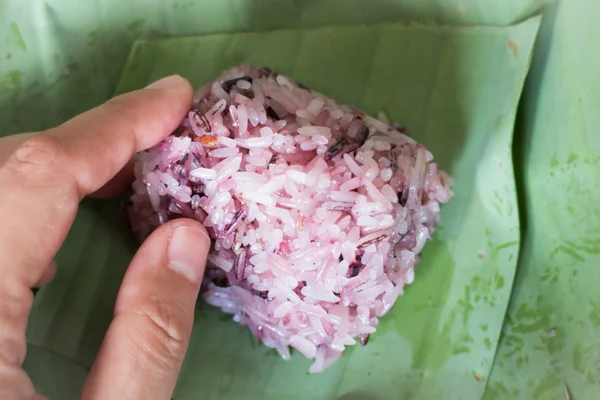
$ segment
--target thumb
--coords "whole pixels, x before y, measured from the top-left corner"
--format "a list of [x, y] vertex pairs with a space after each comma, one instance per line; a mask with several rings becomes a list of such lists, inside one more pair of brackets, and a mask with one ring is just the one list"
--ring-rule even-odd
[[159, 228], [151, 234], [138, 251], [127, 271], [117, 298], [115, 317], [108, 330], [83, 391], [83, 399], [171, 399], [188, 346], [193, 323], [194, 310], [204, 272], [210, 241], [205, 229], [195, 220], [177, 219]]

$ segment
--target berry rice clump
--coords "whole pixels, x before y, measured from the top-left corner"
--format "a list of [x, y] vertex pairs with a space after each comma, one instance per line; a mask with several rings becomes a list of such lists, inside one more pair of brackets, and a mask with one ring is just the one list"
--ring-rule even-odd
[[130, 224], [142, 240], [157, 227], [174, 218], [193, 218], [204, 224], [213, 240], [205, 277], [203, 296], [206, 302], [232, 315], [235, 321], [248, 327], [263, 344], [277, 350], [285, 360], [290, 358], [290, 346], [314, 361], [310, 372], [320, 372], [335, 361], [348, 345], [366, 344], [370, 335], [375, 333], [379, 318], [387, 313], [414, 277], [414, 268], [440, 217], [440, 206], [452, 197], [450, 178], [432, 162], [433, 156], [425, 147], [406, 135], [402, 127], [390, 125], [384, 118], [376, 119], [335, 101], [267, 68], [240, 66], [224, 72], [222, 76], [197, 91], [194, 104], [178, 129], [161, 143], [137, 155], [136, 180], [127, 210]]

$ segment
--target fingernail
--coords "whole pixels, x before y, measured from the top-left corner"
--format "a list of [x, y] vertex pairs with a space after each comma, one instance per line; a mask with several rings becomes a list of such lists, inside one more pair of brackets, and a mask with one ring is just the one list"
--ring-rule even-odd
[[181, 84], [185, 81], [181, 76], [177, 75], [173, 75], [161, 79], [152, 83], [145, 88], [150, 89], [169, 89]]
[[168, 248], [167, 253], [170, 268], [177, 271], [193, 282], [197, 282], [201, 280], [203, 276], [208, 252], [210, 245], [206, 234], [197, 228], [186, 226], [181, 226], [174, 229]]

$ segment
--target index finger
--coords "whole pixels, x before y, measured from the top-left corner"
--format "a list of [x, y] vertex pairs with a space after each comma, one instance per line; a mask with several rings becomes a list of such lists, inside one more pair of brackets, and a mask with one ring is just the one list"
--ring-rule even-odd
[[115, 98], [101, 106], [85, 113], [48, 132], [49, 135], [58, 141], [66, 159], [64, 166], [74, 178], [82, 195], [87, 195], [99, 189], [120, 171], [135, 153], [153, 146], [174, 130], [179, 124], [191, 105], [193, 94], [192, 86], [185, 80], [177, 75], [158, 82], [158, 89], [155, 85], [148, 89], [134, 92]]
[[0, 168], [0, 273], [3, 277], [0, 282], [0, 359], [17, 364], [22, 363], [25, 355], [25, 330], [32, 300], [30, 288], [36, 284], [62, 243], [75, 217], [81, 197], [100, 188], [126, 165], [134, 153], [158, 143], [176, 129], [191, 105], [193, 93], [190, 83], [180, 77], [169, 77], [145, 89], [122, 95], [56, 128], [33, 135], [24, 142]]
[[177, 75], [162, 80], [146, 89], [135, 91], [115, 98], [102, 105], [75, 118], [58, 127], [31, 137], [17, 149], [0, 170], [0, 220], [4, 221], [0, 235], [0, 268], [4, 269], [11, 266], [29, 276], [29, 283], [34, 282], [38, 276], [33, 277], [31, 266], [38, 271], [48, 264], [62, 242], [75, 216], [78, 204], [82, 197], [99, 189], [122, 169], [136, 152], [151, 147], [176, 129], [192, 102], [193, 92], [190, 83]]

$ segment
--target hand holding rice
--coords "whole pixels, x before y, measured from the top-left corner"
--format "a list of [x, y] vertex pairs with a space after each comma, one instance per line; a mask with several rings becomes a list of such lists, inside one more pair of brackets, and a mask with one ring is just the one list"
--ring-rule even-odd
[[284, 359], [290, 359], [290, 346], [314, 361], [310, 372], [321, 372], [339, 357], [347, 345], [366, 344], [370, 335], [375, 333], [379, 317], [385, 315], [414, 278], [414, 269], [424, 245], [431, 236], [439, 220], [440, 204], [451, 200], [450, 178], [432, 162], [433, 157], [425, 147], [403, 133], [403, 129], [336, 102], [266, 68], [241, 66], [230, 70], [197, 92], [195, 103], [177, 131], [156, 146], [138, 155], [133, 193], [128, 208], [128, 218], [141, 240], [166, 221], [177, 218], [193, 218], [205, 225], [213, 240], [204, 282], [204, 300], [232, 315], [235, 321], [249, 327], [256, 338], [279, 352]]

